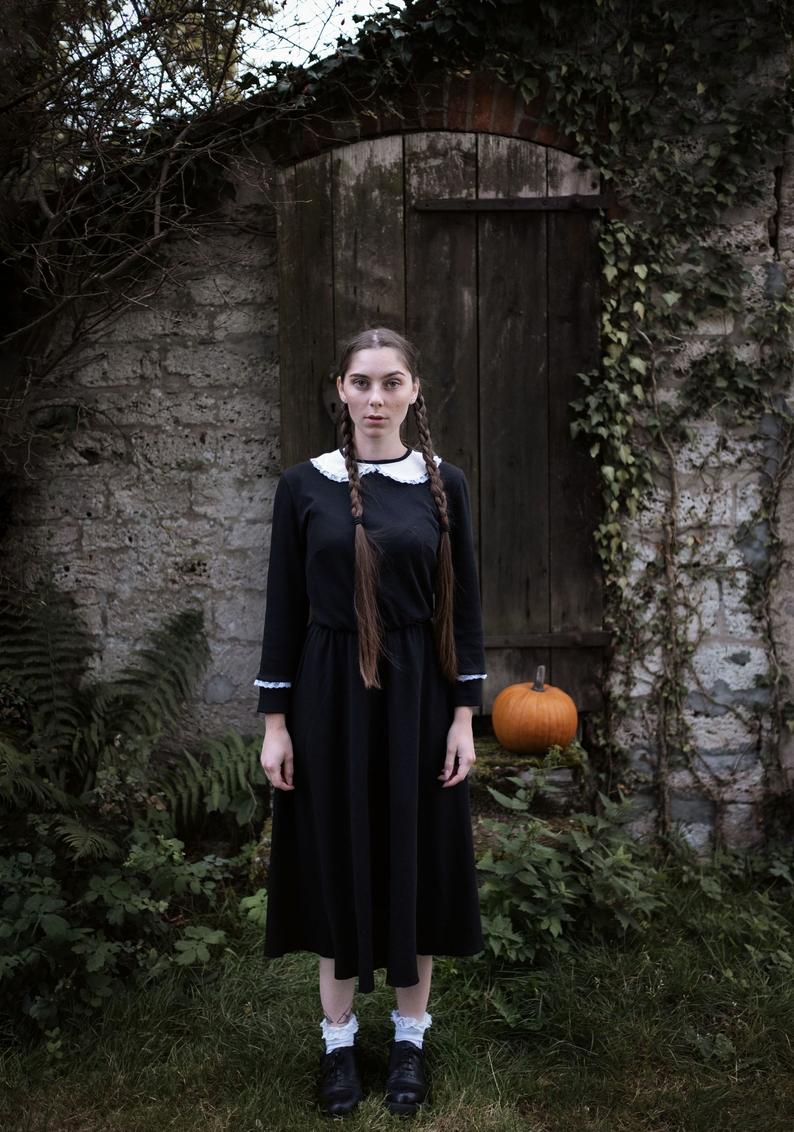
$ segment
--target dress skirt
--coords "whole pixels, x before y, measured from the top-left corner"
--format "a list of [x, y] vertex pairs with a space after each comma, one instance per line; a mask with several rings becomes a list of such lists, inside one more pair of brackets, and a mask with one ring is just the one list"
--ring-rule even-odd
[[452, 686], [441, 675], [429, 619], [386, 629], [379, 669], [381, 689], [366, 689], [359, 673], [357, 632], [309, 621], [285, 721], [294, 747], [293, 791], [274, 790], [271, 851], [264, 954], [274, 958], [299, 949], [334, 958], [336, 979], [358, 978], [358, 991], [373, 991], [375, 969], [384, 968], [388, 985], [409, 986], [418, 983], [417, 954], [467, 956], [483, 949], [467, 778], [450, 788], [441, 784], [447, 737], [455, 713]]

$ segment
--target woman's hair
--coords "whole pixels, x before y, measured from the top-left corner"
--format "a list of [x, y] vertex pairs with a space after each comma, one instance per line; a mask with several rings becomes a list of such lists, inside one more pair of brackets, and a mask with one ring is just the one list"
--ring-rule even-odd
[[[435, 590], [435, 603], [432, 618], [437, 654], [443, 674], [452, 682], [457, 678], [458, 672], [453, 629], [453, 595], [455, 583], [450, 540], [447, 498], [434, 456], [424, 399], [420, 390], [413, 407], [420, 447], [428, 473], [430, 490], [437, 508], [441, 532], [438, 550]], [[366, 688], [381, 688], [377, 667], [383, 644], [383, 628], [377, 601], [380, 550], [368, 535], [361, 521], [355, 523], [355, 563], [354, 606], [358, 631], [360, 671]], [[413, 380], [418, 378], [418, 352], [415, 346], [397, 332], [387, 328], [377, 327], [361, 331], [344, 343], [337, 372], [342, 381], [353, 355], [361, 349], [391, 347], [401, 355]], [[363, 513], [363, 500], [355, 446], [354, 427], [347, 404], [342, 403], [339, 421], [349, 485], [352, 518], [360, 519]]]

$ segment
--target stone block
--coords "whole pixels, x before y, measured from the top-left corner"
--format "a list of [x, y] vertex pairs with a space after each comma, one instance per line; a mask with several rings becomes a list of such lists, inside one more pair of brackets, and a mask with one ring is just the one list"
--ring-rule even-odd
[[731, 312], [716, 310], [708, 316], [700, 318], [696, 325], [690, 333], [695, 336], [711, 338], [728, 336], [734, 328], [734, 320]]
[[745, 570], [720, 579], [721, 598], [720, 607], [722, 632], [727, 636], [735, 638], [759, 638], [763, 628], [763, 622], [747, 604], [747, 593], [746, 582], [748, 575]]
[[80, 523], [86, 519], [93, 520], [107, 513], [105, 485], [95, 467], [82, 474], [75, 474], [67, 478], [51, 479], [41, 485], [30, 498], [33, 511], [26, 516], [36, 522], [45, 522], [54, 528], [64, 522]]
[[204, 702], [208, 704], [224, 704], [234, 699], [238, 691], [234, 683], [224, 674], [214, 674], [204, 681], [202, 693]]
[[200, 306], [211, 306], [221, 308], [229, 306], [256, 306], [260, 309], [265, 302], [277, 300], [273, 285], [275, 274], [272, 270], [261, 270], [251, 263], [245, 272], [238, 274], [232, 274], [227, 271], [219, 271], [187, 280], [184, 285], [193, 303]]
[[223, 341], [229, 336], [247, 338], [254, 335], [271, 336], [278, 335], [277, 309], [260, 306], [249, 306], [219, 307], [213, 309], [213, 336], [215, 341]]
[[700, 420], [692, 422], [693, 434], [689, 440], [679, 446], [676, 455], [676, 468], [681, 475], [694, 475], [702, 468], [735, 468], [744, 465], [755, 466], [761, 447], [760, 442], [745, 430], [743, 434], [733, 430], [725, 430], [711, 420]]
[[211, 604], [213, 634], [223, 639], [232, 639], [247, 643], [261, 643], [263, 631], [266, 605], [264, 588], [265, 580], [263, 576], [261, 589], [242, 588], [232, 596], [216, 595]]
[[240, 432], [197, 426], [172, 426], [168, 428], [133, 429], [128, 434], [138, 459], [159, 470], [177, 471], [196, 473], [211, 468], [219, 473], [226, 469], [234, 469], [236, 474], [244, 479], [255, 476], [262, 466], [262, 435], [259, 429], [255, 435], [244, 436]]
[[676, 517], [677, 524], [680, 530], [694, 527], [709, 526], [723, 526], [732, 525], [734, 520], [734, 504], [732, 492], [729, 487], [716, 484], [710, 491], [697, 483], [679, 488], [678, 505]]
[[692, 561], [706, 568], [726, 570], [746, 566], [745, 556], [741, 548], [736, 544], [735, 529], [731, 526], [727, 527], [709, 527], [701, 528], [698, 532], [699, 543], [697, 556], [693, 556]]
[[68, 374], [64, 374], [65, 380], [78, 386], [112, 388], [118, 386], [136, 386], [140, 381], [149, 382], [159, 378], [161, 362], [159, 346], [150, 340], [133, 343], [107, 342], [100, 340], [82, 351], [72, 363]]
[[111, 518], [82, 523], [81, 538], [81, 553], [89, 558], [93, 555], [100, 557], [104, 555], [108, 562], [112, 560], [118, 561], [119, 555], [127, 553], [136, 554], [144, 550], [151, 551], [159, 547], [161, 539], [153, 529], [147, 525], [141, 524], [130, 525], [127, 521], [119, 522]]
[[682, 617], [686, 611], [687, 639], [693, 643], [705, 636], [713, 635], [720, 629], [720, 591], [718, 579], [706, 576], [687, 580], [685, 587], [689, 608], [681, 611]]
[[719, 680], [732, 689], [741, 690], [751, 686], [756, 676], [767, 677], [769, 669], [769, 660], [766, 648], [760, 643], [738, 645], [729, 641], [713, 641], [699, 645], [690, 662], [697, 677], [706, 688], [710, 688]]
[[152, 479], [147, 482], [145, 474], [141, 473], [134, 478], [130, 476], [120, 477], [113, 485], [107, 513], [121, 521], [131, 524], [138, 522], [148, 525], [157, 524], [161, 521], [173, 522], [190, 510], [191, 494], [191, 476], [181, 472], [167, 473], [159, 469], [152, 472]]
[[694, 852], [697, 857], [704, 858], [709, 855], [713, 847], [713, 827], [710, 823], [683, 821], [676, 821], [673, 825], [674, 830], [678, 835]]
[[711, 688], [704, 693], [699, 690], [688, 691], [684, 705], [701, 714], [719, 716], [742, 705], [758, 712], [767, 711], [771, 703], [771, 688], [760, 686], [736, 690], [732, 688], [722, 679], [718, 679]]
[[690, 794], [671, 791], [670, 796], [670, 811], [671, 819], [675, 822], [681, 822], [709, 827], [713, 826], [715, 810], [714, 802], [708, 798], [698, 794]]
[[184, 379], [191, 387], [203, 389], [217, 385], [226, 387], [252, 385], [261, 390], [263, 401], [279, 399], [278, 382], [278, 336], [259, 333], [243, 339], [227, 339], [222, 342], [209, 343], [199, 351], [178, 342], [169, 343], [163, 350], [162, 364], [164, 372], [174, 379]]
[[689, 707], [683, 709], [683, 719], [688, 729], [691, 742], [700, 754], [718, 753], [730, 748], [733, 752], [755, 751], [756, 736], [752, 718], [746, 708], [740, 707], [732, 711], [723, 705], [718, 705], [718, 714], [705, 714], [693, 710]]
[[223, 532], [223, 545], [229, 549], [240, 550], [259, 548], [263, 545], [263, 533], [264, 527], [262, 522], [248, 522], [238, 521], [228, 524]]
[[764, 830], [759, 806], [752, 803], [736, 802], [725, 806], [721, 818], [721, 830], [726, 846], [730, 848], [741, 849], [749, 849], [759, 847], [764, 842]]
[[721, 801], [732, 803], [749, 803], [762, 799], [766, 778], [764, 767], [757, 755], [748, 753], [745, 757], [735, 757], [727, 753], [721, 756], [709, 756], [704, 762], [714, 777], [715, 789]]
[[[67, 521], [56, 525], [49, 523], [28, 523], [24, 524], [25, 540], [28, 555], [33, 554], [37, 557], [49, 556], [55, 559], [65, 559], [72, 560], [80, 555], [82, 524], [78, 521]], [[15, 532], [12, 537], [16, 540], [19, 529], [12, 526], [9, 530]]]
[[242, 517], [245, 482], [240, 476], [237, 470], [221, 468], [210, 472], [206, 469], [192, 476], [190, 494], [190, 506], [195, 515], [227, 522]]
[[105, 337], [105, 343], [150, 343], [167, 338], [191, 339], [195, 347], [204, 342], [212, 342], [216, 336], [213, 310], [202, 307], [167, 307], [160, 304], [159, 299], [155, 298], [126, 311], [112, 326]]

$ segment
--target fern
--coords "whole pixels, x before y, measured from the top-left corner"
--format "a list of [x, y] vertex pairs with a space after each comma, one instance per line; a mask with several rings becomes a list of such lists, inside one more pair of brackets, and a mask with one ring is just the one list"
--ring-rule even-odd
[[33, 746], [67, 751], [81, 722], [80, 711], [75, 701], [75, 691], [84, 675], [91, 652], [90, 638], [87, 629], [78, 616], [71, 596], [58, 591], [48, 578], [37, 593], [10, 594], [6, 592], [0, 595], [0, 680], [18, 693], [28, 706]]
[[[151, 790], [149, 762], [164, 731], [176, 721], [182, 703], [188, 698], [209, 657], [201, 611], [189, 610], [170, 615], [162, 627], [154, 629], [130, 662], [112, 681], [88, 680], [89, 635], [71, 599], [47, 581], [38, 593], [0, 594], [0, 812], [8, 815], [6, 845], [22, 835], [23, 819], [60, 811], [59, 821], [47, 823], [47, 832], [72, 860], [117, 856], [119, 848], [112, 835], [120, 818], [127, 825], [149, 813]], [[186, 779], [183, 807], [194, 815], [206, 795], [195, 773], [192, 796]], [[221, 782], [215, 768], [213, 781]]]
[[207, 742], [202, 752], [203, 762], [187, 751], [183, 752], [184, 761], [168, 769], [156, 783], [155, 790], [165, 798], [179, 827], [184, 830], [193, 827], [204, 813], [219, 812], [230, 812], [235, 814], [238, 825], [243, 825], [254, 820], [260, 808], [260, 799], [255, 790], [255, 785], [267, 786], [259, 758], [262, 741], [258, 739], [245, 739], [235, 732], [231, 731], [220, 739]]
[[59, 815], [59, 820], [54, 825], [54, 830], [69, 849], [72, 860], [78, 861], [84, 858], [92, 859], [118, 858], [123, 854], [119, 844], [107, 835], [85, 826], [73, 818], [66, 815]]

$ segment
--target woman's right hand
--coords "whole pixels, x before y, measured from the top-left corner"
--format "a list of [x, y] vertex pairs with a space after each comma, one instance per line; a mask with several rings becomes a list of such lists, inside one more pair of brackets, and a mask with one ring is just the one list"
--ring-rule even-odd
[[273, 787], [284, 790], [293, 790], [293, 752], [291, 738], [285, 726], [273, 728], [268, 724], [264, 738], [260, 757], [260, 761], [266, 776]]

